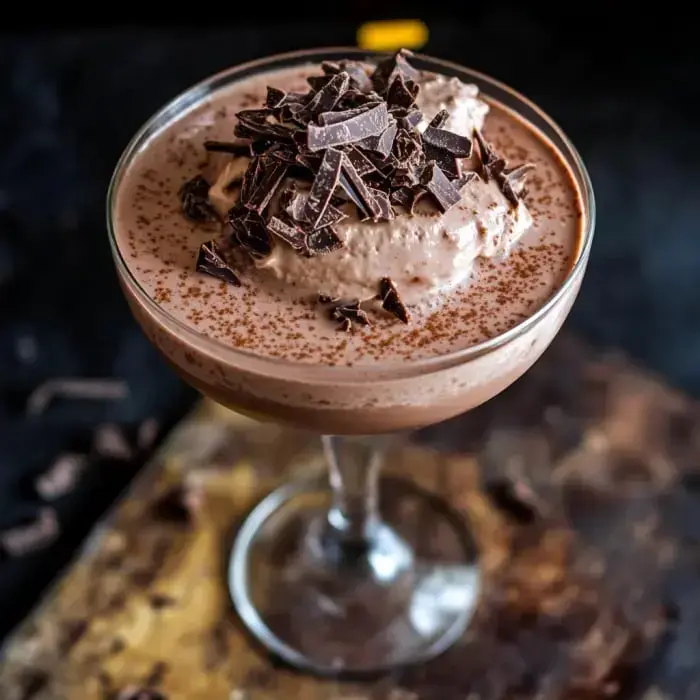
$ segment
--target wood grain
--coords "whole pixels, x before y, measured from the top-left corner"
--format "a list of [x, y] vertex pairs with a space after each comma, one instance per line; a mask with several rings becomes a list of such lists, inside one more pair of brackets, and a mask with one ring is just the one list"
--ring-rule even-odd
[[255, 501], [284, 480], [321, 471], [322, 461], [313, 436], [252, 422], [205, 401], [184, 421], [36, 611], [5, 644], [0, 668], [1, 700], [102, 700], [125, 697], [128, 688], [150, 687], [169, 700], [361, 700], [438, 699], [442, 700], [642, 698], [646, 700], [700, 698], [700, 648], [696, 625], [700, 618], [699, 501], [700, 425], [698, 406], [617, 356], [593, 356], [578, 343], [562, 337], [528, 375], [494, 401], [471, 414], [424, 431], [390, 454], [386, 471], [411, 479], [450, 500], [472, 524], [486, 576], [485, 593], [474, 622], [458, 645], [430, 664], [365, 683], [321, 681], [288, 671], [251, 643], [236, 620], [225, 589], [223, 571], [236, 527]]

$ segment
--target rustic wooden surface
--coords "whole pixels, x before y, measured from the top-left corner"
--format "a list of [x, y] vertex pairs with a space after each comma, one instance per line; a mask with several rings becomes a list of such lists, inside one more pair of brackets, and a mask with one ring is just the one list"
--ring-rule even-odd
[[[387, 471], [407, 476], [448, 499], [472, 521], [486, 576], [485, 594], [474, 622], [460, 643], [439, 659], [409, 671], [365, 683], [322, 682], [290, 672], [251, 644], [235, 620], [224, 585], [223, 571], [236, 524], [256, 500], [284, 479], [323, 468], [315, 441], [307, 435], [251, 422], [205, 402], [177, 430], [42, 604], [5, 645], [0, 666], [0, 700], [110, 700], [117, 698], [185, 700], [385, 700], [540, 700], [618, 698], [693, 700], [700, 699], [700, 497], [700, 416], [697, 405], [615, 356], [595, 357], [563, 337], [525, 378], [490, 404], [468, 415], [428, 430], [391, 455]], [[153, 689], [152, 694], [128, 694], [139, 687]]]

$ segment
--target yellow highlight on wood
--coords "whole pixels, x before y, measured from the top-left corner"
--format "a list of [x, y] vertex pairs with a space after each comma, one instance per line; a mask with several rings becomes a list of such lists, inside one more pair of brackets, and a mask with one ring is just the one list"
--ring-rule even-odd
[[394, 51], [402, 48], [418, 50], [427, 43], [429, 35], [428, 27], [421, 20], [384, 20], [368, 22], [360, 26], [357, 32], [357, 43], [360, 48], [378, 51]]

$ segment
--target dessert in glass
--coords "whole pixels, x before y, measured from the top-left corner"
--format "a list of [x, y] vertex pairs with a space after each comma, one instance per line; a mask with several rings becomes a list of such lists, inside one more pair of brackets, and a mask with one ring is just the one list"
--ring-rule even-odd
[[[464, 521], [432, 495], [391, 482], [378, 489], [381, 457], [393, 435], [448, 419], [486, 402], [521, 376], [549, 345], [570, 310], [582, 282], [594, 229], [594, 198], [582, 159], [557, 125], [532, 103], [500, 82], [452, 63], [404, 51], [384, 56], [356, 49], [323, 49], [275, 56], [223, 71], [184, 92], [152, 117], [133, 138], [117, 165], [108, 194], [109, 237], [121, 285], [135, 317], [147, 335], [181, 377], [216, 402], [256, 418], [293, 425], [320, 434], [329, 476], [283, 486], [256, 506], [238, 532], [230, 559], [229, 586], [235, 607], [249, 631], [272, 652], [298, 668], [322, 674], [375, 672], [428, 659], [444, 650], [462, 634], [478, 602], [480, 582], [478, 561]], [[438, 534], [426, 545], [425, 531]]]

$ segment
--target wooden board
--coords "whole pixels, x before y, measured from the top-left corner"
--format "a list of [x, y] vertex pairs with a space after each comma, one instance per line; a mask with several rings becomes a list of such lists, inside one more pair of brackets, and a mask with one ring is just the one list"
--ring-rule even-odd
[[616, 357], [593, 357], [577, 343], [563, 337], [526, 377], [486, 407], [422, 433], [390, 455], [387, 472], [406, 476], [446, 498], [472, 522], [485, 570], [485, 594], [474, 622], [458, 645], [432, 663], [365, 683], [321, 681], [288, 671], [251, 644], [236, 620], [225, 589], [223, 572], [237, 523], [260, 497], [283, 481], [323, 469], [314, 436], [251, 422], [205, 401], [176, 430], [115, 511], [98, 527], [84, 550], [38, 608], [5, 645], [0, 666], [1, 700], [103, 700], [121, 697], [129, 687], [150, 687], [169, 700], [400, 700], [438, 698], [442, 700], [641, 698], [645, 700], [700, 698], [700, 601], [700, 561], [696, 542], [700, 532], [700, 423], [697, 405]]

